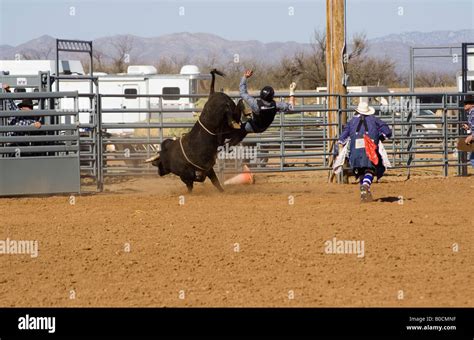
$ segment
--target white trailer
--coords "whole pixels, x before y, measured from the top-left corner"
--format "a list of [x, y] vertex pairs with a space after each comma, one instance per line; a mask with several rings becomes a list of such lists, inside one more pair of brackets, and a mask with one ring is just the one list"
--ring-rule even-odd
[[[0, 71], [6, 71], [13, 75], [36, 75], [40, 71], [46, 72], [48, 71], [53, 75], [56, 71], [56, 60], [0, 60]], [[82, 64], [79, 60], [61, 60], [59, 66], [59, 70], [60, 74], [71, 74], [84, 75], [84, 70]]]
[[[467, 80], [469, 84], [470, 82], [470, 86], [467, 87], [473, 89], [474, 89], [474, 67], [473, 70], [468, 70], [467, 73]], [[461, 92], [462, 92], [462, 76], [461, 72], [458, 72], [457, 75], [457, 83], [458, 91]]]
[[[467, 46], [466, 49], [465, 53], [467, 54], [466, 63], [466, 76], [468, 84], [467, 85], [467, 91], [471, 93], [474, 89], [474, 47], [471, 47]], [[463, 86], [462, 71], [459, 71], [456, 75], [458, 91], [463, 93]], [[467, 44], [471, 46], [473, 45], [471, 44]]]
[[[102, 97], [102, 109], [137, 109], [138, 112], [114, 113], [103, 113], [102, 122], [107, 123], [130, 123], [144, 121], [149, 113], [138, 111], [140, 109], [155, 109], [159, 110], [174, 109], [193, 109], [197, 100], [193, 98], [185, 97], [187, 95], [197, 94], [199, 89], [199, 80], [211, 80], [210, 74], [201, 74], [199, 68], [194, 65], [184, 65], [179, 74], [158, 74], [155, 67], [147, 65], [132, 65], [128, 67], [127, 73], [119, 74], [108, 74], [97, 72], [93, 74], [98, 77], [99, 93], [105, 95], [109, 94], [120, 95], [128, 95], [128, 97]], [[41, 71], [55, 74], [55, 60], [0, 60], [0, 71], [5, 71], [11, 75], [34, 75]], [[72, 61], [60, 61], [60, 74], [66, 74], [73, 77], [78, 75], [77, 79], [59, 80], [59, 91], [77, 91], [81, 94], [90, 94], [90, 80], [78, 79], [85, 74], [81, 62], [73, 59]], [[85, 97], [79, 100], [79, 107], [81, 111], [79, 118], [82, 123], [89, 123], [89, 114], [85, 111], [90, 110], [90, 100]], [[62, 99], [59, 104], [61, 109], [73, 109], [73, 99]], [[11, 87], [16, 91], [20, 91], [26, 87], [24, 83], [26, 78], [19, 76], [20, 82]], [[159, 98], [153, 98], [133, 97], [133, 95], [163, 95], [161, 105]], [[192, 117], [192, 113], [180, 113], [173, 116], [186, 117]], [[97, 93], [95, 84], [92, 92]], [[172, 113], [166, 117], [173, 117]], [[55, 84], [52, 91], [56, 89]]]

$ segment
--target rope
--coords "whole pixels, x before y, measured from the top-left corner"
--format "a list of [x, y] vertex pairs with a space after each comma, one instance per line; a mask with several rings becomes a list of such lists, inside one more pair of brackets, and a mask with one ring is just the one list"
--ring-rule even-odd
[[[180, 139], [179, 137], [179, 142], [181, 149], [182, 152], [185, 158], [190, 164], [199, 169], [203, 171], [208, 171], [209, 169], [204, 168], [192, 162], [186, 154], [182, 143], [182, 139], [183, 139], [185, 135], [183, 133], [183, 135]], [[209, 134], [213, 136], [214, 136], [218, 135], [216, 133], [212, 133], [209, 129], [206, 128], [200, 120], [200, 118], [197, 119], [199, 120], [197, 120], [201, 127]]]
[[199, 169], [205, 171], [209, 170], [207, 169], [206, 169], [194, 163], [189, 159], [184, 150], [183, 143], [182, 145], [182, 140], [184, 137], [184, 136], [178, 139], [180, 144], [181, 150], [185, 158], [190, 164]]
[[198, 122], [205, 131], [211, 135], [216, 136], [216, 133], [212, 133], [211, 131], [206, 128], [200, 120], [200, 118], [198, 118]]

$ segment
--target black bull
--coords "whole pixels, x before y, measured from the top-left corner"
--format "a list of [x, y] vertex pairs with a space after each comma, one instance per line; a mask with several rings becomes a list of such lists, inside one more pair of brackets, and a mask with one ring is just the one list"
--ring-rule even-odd
[[158, 155], [147, 160], [149, 162], [158, 167], [158, 174], [162, 176], [172, 173], [178, 176], [186, 185], [189, 192], [192, 191], [194, 182], [202, 182], [208, 177], [212, 183], [219, 191], [224, 191], [217, 177], [213, 168], [216, 161], [218, 147], [224, 144], [225, 138], [232, 138], [239, 131], [232, 128], [232, 121], [240, 122], [241, 115], [244, 109], [242, 100], [236, 105], [230, 97], [221, 92], [214, 92], [215, 74], [223, 75], [220, 71], [214, 70], [211, 71], [212, 79], [209, 98], [203, 109], [199, 118], [192, 128], [190, 132], [175, 140], [167, 139], [161, 143], [161, 149]]

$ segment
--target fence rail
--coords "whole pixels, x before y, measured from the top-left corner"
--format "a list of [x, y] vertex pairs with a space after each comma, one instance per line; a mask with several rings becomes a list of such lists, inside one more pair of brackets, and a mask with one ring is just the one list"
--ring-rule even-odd
[[[331, 167], [331, 163], [337, 152], [337, 139], [343, 128], [345, 116], [350, 119], [359, 100], [367, 100], [376, 110], [376, 114], [391, 127], [394, 136], [384, 144], [394, 169], [437, 168], [443, 176], [448, 176], [449, 168], [455, 168], [460, 175], [467, 174], [467, 156], [456, 151], [456, 140], [464, 134], [461, 125], [467, 120], [461, 104], [464, 93], [365, 93], [349, 94], [344, 96], [305, 92], [295, 94], [297, 104], [291, 112], [277, 115], [268, 130], [260, 134], [248, 134], [241, 146], [254, 152], [251, 157], [232, 158], [229, 153], [220, 152], [216, 168], [221, 177], [240, 171], [244, 162], [255, 172], [328, 171]], [[0, 111], [0, 157], [11, 157], [16, 148], [11, 144], [25, 142], [32, 144], [19, 147], [20, 152], [40, 153], [39, 158], [78, 153], [81, 175], [95, 178], [98, 190], [102, 190], [105, 176], [156, 175], [156, 168], [142, 161], [159, 151], [159, 145], [164, 139], [178, 137], [193, 126], [201, 110], [197, 107], [167, 107], [164, 103], [165, 95], [140, 95], [78, 94], [74, 92], [44, 92], [32, 93], [0, 94], [1, 101], [29, 98], [39, 100], [41, 108], [30, 112]], [[43, 117], [48, 120], [40, 129], [46, 135], [35, 135], [36, 128], [32, 126], [10, 126], [7, 122], [8, 118], [16, 115], [27, 117]], [[104, 101], [111, 98], [142, 98], [159, 100], [156, 105], [147, 100], [145, 106], [103, 107]], [[348, 108], [328, 109], [327, 104], [329, 97], [336, 97], [339, 104], [345, 99]], [[74, 110], [61, 110], [61, 104], [65, 97], [74, 99]], [[189, 98], [194, 103], [207, 95], [180, 95], [180, 98]], [[79, 106], [81, 96], [91, 99], [87, 108]], [[289, 95], [277, 92], [277, 100], [284, 101]], [[79, 121], [80, 113], [88, 113], [88, 121]], [[48, 107], [49, 103], [54, 103], [56, 107]], [[428, 97], [432, 102], [425, 102]]]
[[[460, 127], [463, 121], [462, 109], [459, 105], [463, 95], [458, 93], [426, 93], [422, 94], [406, 93], [379, 93], [351, 94], [344, 96], [330, 95], [340, 98], [345, 97], [348, 103], [347, 109], [328, 109], [326, 104], [329, 96], [325, 94], [303, 93], [296, 96], [305, 105], [297, 105], [291, 113], [277, 115], [274, 122], [266, 132], [247, 136], [243, 143], [244, 147], [252, 147], [256, 149], [256, 158], [231, 161], [227, 159], [219, 160], [216, 167], [221, 174], [240, 171], [240, 166], [244, 161], [256, 172], [328, 170], [336, 151], [333, 147], [342, 128], [342, 115], [347, 114], [350, 119], [360, 98], [369, 99], [380, 117], [393, 129], [394, 137], [385, 143], [395, 169], [404, 169], [430, 167], [439, 167], [443, 174], [447, 175], [449, 167], [466, 167], [466, 161], [455, 149], [457, 138], [462, 135]], [[103, 142], [105, 146], [116, 146], [104, 153], [104, 176], [135, 174], [155, 174], [155, 169], [148, 165], [139, 164], [141, 160], [147, 158], [157, 150], [160, 142], [167, 138], [178, 137], [182, 133], [181, 129], [188, 129], [192, 127], [200, 110], [180, 108], [163, 109], [162, 96], [148, 95], [133, 95], [133, 97], [158, 98], [161, 102], [155, 107], [148, 107], [120, 109], [102, 109], [104, 121], [109, 113], [147, 113], [147, 119], [133, 123], [108, 122], [103, 124], [103, 128], [114, 135], [114, 130], [130, 129], [134, 132], [125, 136], [104, 138]], [[432, 103], [424, 103], [423, 98], [436, 97], [440, 101]], [[120, 95], [101, 95], [101, 99], [109, 97], [128, 97]], [[285, 100], [287, 95], [279, 92], [278, 99]], [[399, 102], [412, 103], [407, 107], [400, 106]], [[179, 97], [204, 98], [197, 95], [181, 96]], [[386, 103], [381, 102], [383, 97]], [[332, 129], [334, 133], [328, 133]]]

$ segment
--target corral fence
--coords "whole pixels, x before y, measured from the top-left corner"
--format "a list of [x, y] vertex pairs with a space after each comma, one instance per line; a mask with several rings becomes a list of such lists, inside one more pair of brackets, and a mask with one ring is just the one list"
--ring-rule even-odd
[[[62, 92], [50, 93], [43, 92], [39, 93], [9, 93], [1, 94], [2, 106], [0, 113], [0, 195], [34, 194], [76, 192], [80, 192], [80, 141], [78, 121], [78, 92]], [[16, 99], [29, 100], [36, 100], [40, 103], [38, 109], [32, 110], [10, 110], [11, 108], [7, 103]], [[74, 102], [74, 110], [61, 110], [54, 107], [53, 102], [61, 98], [71, 98]], [[33, 126], [34, 121], [40, 121], [42, 126]]]
[[[0, 195], [78, 191], [79, 171], [82, 177], [93, 179], [98, 191], [102, 191], [106, 177], [157, 175], [157, 169], [143, 161], [159, 151], [160, 144], [164, 139], [178, 137], [191, 128], [197, 119], [202, 108], [164, 107], [162, 95], [138, 95], [86, 94], [50, 92], [28, 94], [22, 93], [10, 94], [0, 93], [0, 101], [5, 105], [6, 101], [28, 98], [38, 100], [41, 109], [30, 111], [28, 115], [45, 117], [44, 125], [39, 129], [29, 126], [9, 126], [10, 117], [25, 116], [24, 111], [0, 111]], [[337, 139], [343, 128], [345, 115], [349, 121], [359, 100], [365, 100], [376, 109], [376, 114], [393, 129], [393, 137], [384, 143], [394, 169], [405, 169], [408, 175], [414, 168], [430, 168], [444, 176], [448, 176], [452, 168], [457, 175], [467, 175], [467, 155], [456, 150], [457, 138], [463, 135], [462, 125], [467, 120], [461, 106], [464, 95], [459, 93], [357, 93], [344, 96], [337, 95], [338, 108], [330, 110], [327, 106], [328, 94], [309, 92], [296, 94], [296, 106], [292, 112], [278, 115], [269, 129], [262, 134], [249, 134], [239, 148], [219, 150], [216, 169], [221, 179], [241, 171], [244, 163], [254, 172], [329, 171], [332, 167], [332, 162], [337, 153]], [[112, 97], [133, 98], [147, 98], [147, 107], [105, 108], [104, 101]], [[61, 101], [66, 97], [74, 101], [75, 110], [61, 110]], [[190, 97], [194, 103], [207, 95], [180, 95], [180, 97]], [[88, 97], [90, 105], [83, 108], [79, 105], [81, 97]], [[287, 100], [289, 94], [277, 93], [276, 100]], [[31, 183], [39, 183], [43, 188], [32, 191]], [[141, 118], [132, 122], [127, 122], [127, 117], [137, 115]], [[88, 115], [88, 121], [79, 120], [79, 114]], [[342, 109], [342, 100], [347, 100], [347, 109]]]

